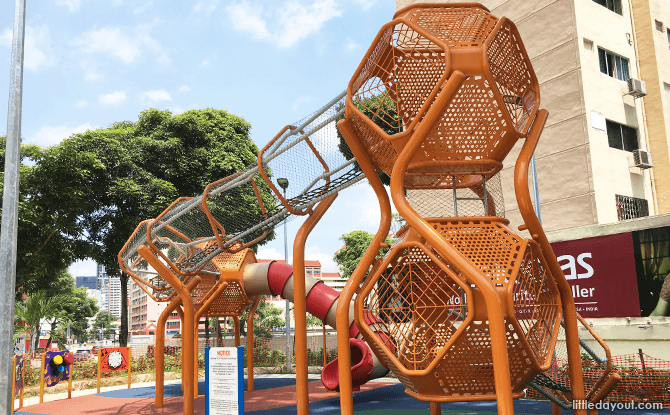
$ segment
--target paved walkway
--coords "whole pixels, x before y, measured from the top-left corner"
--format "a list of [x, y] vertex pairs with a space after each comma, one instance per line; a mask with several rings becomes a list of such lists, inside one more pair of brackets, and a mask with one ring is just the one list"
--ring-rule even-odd
[[[98, 395], [95, 390], [73, 391], [71, 400], [66, 399], [67, 394], [55, 394], [45, 395], [45, 403], [39, 404], [39, 397], [24, 399], [24, 408], [16, 415], [129, 415], [178, 414], [182, 412], [183, 402], [180, 380], [165, 381], [164, 408], [156, 409], [154, 405], [155, 387], [153, 383], [133, 384], [131, 390], [124, 386], [104, 387]], [[356, 414], [372, 415], [429, 414], [429, 404], [412, 398], [404, 393], [404, 387], [395, 380], [386, 378], [370, 382], [362, 387], [361, 391], [354, 394], [354, 406]], [[290, 415], [296, 414], [295, 375], [255, 375], [255, 392], [245, 392], [245, 413], [256, 415]], [[310, 375], [310, 414], [329, 415], [339, 414], [339, 398], [337, 392], [326, 392], [319, 379], [319, 375]], [[449, 415], [497, 415], [497, 408], [495, 402], [442, 404], [442, 413]], [[517, 400], [515, 406], [515, 414], [552, 414], [551, 405], [545, 401]], [[613, 412], [619, 415], [670, 415], [670, 409], [651, 411], [635, 409], [617, 409]], [[199, 384], [200, 397], [195, 399], [195, 414], [204, 415], [204, 379]], [[601, 410], [602, 415], [610, 411]], [[573, 411], [562, 411], [568, 415]]]

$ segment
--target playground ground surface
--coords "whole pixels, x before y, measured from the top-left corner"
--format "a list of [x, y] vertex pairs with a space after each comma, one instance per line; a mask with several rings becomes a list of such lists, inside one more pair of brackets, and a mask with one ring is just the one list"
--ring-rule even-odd
[[[154, 406], [155, 387], [151, 383], [137, 384], [130, 389], [125, 386], [106, 387], [99, 394], [94, 390], [73, 392], [73, 399], [67, 400], [65, 394], [57, 394], [45, 395], [45, 402], [40, 405], [37, 397], [26, 399], [23, 408], [14, 414], [21, 415], [37, 414], [48, 415], [126, 415], [178, 414], [182, 412], [183, 402], [180, 380], [175, 381], [166, 381], [164, 407], [158, 410]], [[354, 409], [356, 414], [366, 415], [389, 414], [393, 415], [406, 414], [429, 414], [429, 404], [410, 397], [404, 393], [404, 386], [389, 378], [370, 382], [354, 394]], [[245, 413], [256, 415], [287, 415], [296, 413], [295, 375], [255, 375], [255, 392], [245, 392]], [[329, 415], [339, 413], [339, 398], [336, 392], [326, 392], [317, 375], [310, 375], [310, 414]], [[451, 415], [497, 415], [496, 402], [479, 402], [477, 403], [456, 403], [442, 404], [442, 414]], [[552, 409], [549, 401], [515, 400], [515, 414], [552, 414]], [[616, 409], [612, 411], [600, 410], [599, 414], [612, 413], [629, 415], [654, 414], [670, 414], [670, 408], [659, 410], [627, 409]], [[204, 400], [205, 384], [203, 380], [199, 384], [200, 396], [195, 399], [195, 414], [204, 415]], [[562, 414], [572, 414], [572, 411], [564, 410]]]

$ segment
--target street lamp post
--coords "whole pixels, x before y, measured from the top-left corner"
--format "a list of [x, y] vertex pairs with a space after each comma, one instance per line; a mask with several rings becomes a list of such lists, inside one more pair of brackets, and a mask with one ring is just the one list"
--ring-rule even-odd
[[[286, 334], [286, 345], [287, 367], [287, 371], [291, 374], [291, 342], [290, 340], [291, 336], [290, 332], [291, 327], [290, 320], [290, 302], [286, 298], [285, 303]], [[285, 217], [284, 222], [284, 249], [285, 262], [288, 266], [288, 249], [287, 226], [287, 220]], [[283, 189], [283, 194], [285, 200], [286, 198], [286, 192], [289, 185], [289, 180], [286, 178], [278, 178], [277, 181], [278, 185]]]

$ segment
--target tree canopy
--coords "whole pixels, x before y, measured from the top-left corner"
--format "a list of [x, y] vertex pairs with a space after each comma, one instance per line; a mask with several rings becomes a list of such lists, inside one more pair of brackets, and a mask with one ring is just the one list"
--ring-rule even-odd
[[[346, 233], [339, 238], [344, 242], [344, 246], [334, 255], [334, 261], [340, 266], [343, 278], [349, 278], [360, 261], [363, 255], [373, 240], [374, 235], [364, 231], [359, 230]], [[381, 248], [379, 256], [383, 256], [388, 250], [388, 248]], [[385, 241], [389, 246], [392, 242], [392, 239], [387, 237]]]
[[[43, 149], [36, 146], [22, 146], [23, 157], [32, 161], [21, 165], [17, 278], [18, 292], [54, 289], [53, 270], [64, 270], [76, 259], [91, 258], [104, 266], [111, 277], [120, 274], [116, 256], [140, 221], [158, 216], [177, 197], [192, 197], [201, 193], [207, 184], [235, 173], [255, 162], [258, 148], [249, 137], [250, 124], [240, 117], [222, 110], [208, 109], [188, 111], [178, 115], [155, 109], [143, 111], [136, 122], [127, 121], [115, 123], [109, 127], [72, 135], [59, 145]], [[237, 199], [236, 210], [224, 213], [232, 216], [254, 214], [248, 203]], [[127, 329], [127, 304], [122, 302], [121, 344], [125, 344]], [[122, 299], [127, 296], [127, 275], [121, 275]], [[0, 159], [4, 162], [5, 139], [0, 141]], [[260, 184], [261, 197], [269, 197], [269, 188]], [[275, 236], [271, 233], [261, 244]]]

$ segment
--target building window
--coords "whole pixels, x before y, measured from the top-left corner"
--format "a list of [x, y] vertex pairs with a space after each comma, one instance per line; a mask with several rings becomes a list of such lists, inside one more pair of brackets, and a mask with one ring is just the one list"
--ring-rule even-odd
[[600, 67], [601, 72], [619, 80], [626, 82], [630, 78], [629, 71], [629, 61], [628, 59], [612, 53], [601, 48], [598, 48]]
[[637, 198], [619, 195], [615, 195], [618, 220], [625, 220], [649, 216], [648, 201], [644, 199]]
[[610, 147], [631, 152], [635, 150], [639, 149], [637, 133], [637, 129], [633, 128], [607, 120], [606, 121], [606, 126], [608, 138], [608, 143]]
[[667, 32], [668, 41], [669, 47], [670, 49], [670, 29], [668, 29]]
[[656, 31], [663, 32], [663, 23], [661, 21], [655, 20]]
[[601, 5], [618, 14], [622, 15], [622, 9], [621, 0], [593, 0], [597, 3]]

